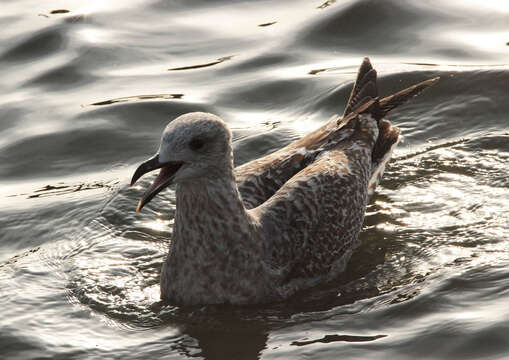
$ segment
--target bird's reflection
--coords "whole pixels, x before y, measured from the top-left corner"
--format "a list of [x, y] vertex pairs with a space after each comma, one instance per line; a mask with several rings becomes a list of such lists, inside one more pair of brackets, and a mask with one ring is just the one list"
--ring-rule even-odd
[[173, 327], [178, 327], [182, 335], [179, 341], [173, 341], [169, 346], [171, 351], [176, 352], [185, 357], [202, 358], [209, 360], [238, 359], [259, 359], [262, 352], [266, 347], [270, 326], [259, 313], [261, 309], [223, 306], [217, 307], [211, 306], [202, 308], [188, 309], [179, 309], [172, 313], [170, 322]]
[[208, 360], [241, 359], [251, 360], [259, 359], [261, 352], [265, 349], [268, 337], [266, 330], [259, 326], [244, 324], [248, 326], [238, 326], [227, 328], [212, 329], [208, 328], [203, 328], [198, 325], [188, 329], [188, 334], [197, 340], [201, 351], [198, 355]]

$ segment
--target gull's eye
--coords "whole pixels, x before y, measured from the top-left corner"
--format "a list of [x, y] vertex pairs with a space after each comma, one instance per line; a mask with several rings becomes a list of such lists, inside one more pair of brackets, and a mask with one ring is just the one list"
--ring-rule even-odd
[[189, 147], [194, 151], [201, 149], [204, 146], [205, 142], [203, 139], [199, 138], [193, 138], [189, 143]]

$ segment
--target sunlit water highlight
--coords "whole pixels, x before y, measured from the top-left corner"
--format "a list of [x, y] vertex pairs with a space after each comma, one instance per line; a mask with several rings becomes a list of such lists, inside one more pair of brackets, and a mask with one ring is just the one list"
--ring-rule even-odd
[[[172, 2], [38, 2], [25, 0], [2, 4], [0, 108], [0, 278], [0, 357], [10, 359], [49, 358], [169, 358], [243, 359], [272, 358], [354, 359], [407, 358], [430, 359], [503, 359], [509, 357], [506, 335], [509, 330], [508, 181], [509, 142], [508, 4], [504, 1], [376, 1], [372, 0], [251, 2], [191, 1], [180, 4]], [[302, 136], [342, 110], [362, 56], [370, 56], [379, 74], [382, 96], [429, 77], [441, 76], [439, 84], [390, 116], [403, 132], [403, 139], [368, 209], [361, 241], [344, 275], [334, 282], [299, 294], [285, 303], [253, 308], [206, 307], [186, 310], [159, 302], [159, 271], [171, 237], [175, 205], [174, 191], [163, 192], [139, 215], [133, 211], [151, 176], [130, 189], [127, 185], [136, 163], [155, 152], [162, 129], [171, 118], [189, 111], [210, 111], [223, 117], [233, 130], [236, 164], [269, 153]]]

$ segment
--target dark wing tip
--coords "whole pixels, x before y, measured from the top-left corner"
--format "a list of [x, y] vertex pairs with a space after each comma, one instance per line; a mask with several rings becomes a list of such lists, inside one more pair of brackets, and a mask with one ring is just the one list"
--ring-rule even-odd
[[[368, 57], [365, 57], [359, 68], [356, 80], [350, 95], [343, 117], [359, 109], [364, 105], [378, 96], [377, 79], [377, 72], [373, 67]], [[390, 96], [380, 100], [380, 115], [383, 116], [396, 107], [404, 103], [438, 81], [440, 77], [436, 77], [419, 83]]]
[[373, 69], [372, 65], [369, 58], [368, 57], [364, 57], [363, 61], [358, 71], [357, 80], [358, 81], [368, 72]]
[[433, 85], [441, 78], [436, 77], [435, 78], [429, 79], [414, 85], [410, 87], [400, 91], [390, 96], [384, 98], [380, 100], [380, 108], [384, 116], [393, 109], [401, 105], [419, 94], [424, 90], [429, 87]]
[[369, 58], [365, 57], [358, 71], [357, 77], [345, 109], [344, 116], [345, 116], [357, 109], [370, 100], [378, 96], [377, 81], [377, 72], [372, 66]]

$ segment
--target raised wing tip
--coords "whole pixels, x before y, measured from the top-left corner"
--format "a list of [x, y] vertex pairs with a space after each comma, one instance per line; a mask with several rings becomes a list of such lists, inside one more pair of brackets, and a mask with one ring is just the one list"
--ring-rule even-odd
[[409, 98], [414, 97], [418, 95], [424, 90], [429, 87], [435, 84], [440, 78], [441, 77], [436, 77], [421, 82], [414, 85], [395, 94], [394, 95], [400, 94], [403, 95], [407, 95], [408, 97]]
[[377, 72], [373, 67], [368, 57], [365, 57], [358, 70], [357, 76], [344, 112], [344, 116], [345, 116], [360, 107], [368, 101], [374, 98], [378, 95], [378, 91], [376, 83], [377, 81]]
[[343, 115], [345, 117], [353, 112], [370, 112], [378, 119], [382, 118], [386, 114], [397, 106], [401, 105], [419, 94], [425, 89], [436, 83], [440, 78], [436, 77], [421, 82], [387, 97], [381, 99], [374, 102], [370, 101], [378, 97], [377, 80], [377, 71], [372, 67], [369, 57], [364, 57], [361, 65], [358, 71], [356, 80], [352, 90]]
[[358, 70], [356, 82], [357, 82], [361, 81], [364, 76], [370, 71], [374, 69], [368, 57], [364, 57], [363, 61]]
[[424, 90], [429, 87], [435, 84], [441, 77], [436, 77], [421, 82], [409, 87], [394, 94], [384, 98], [380, 100], [380, 106], [383, 116], [395, 108], [401, 105], [409, 100], [414, 97], [418, 95]]
[[419, 84], [421, 84], [426, 86], [430, 86], [434, 84], [435, 83], [440, 80], [440, 77], [434, 77], [436, 78], [432, 78], [424, 81]]

